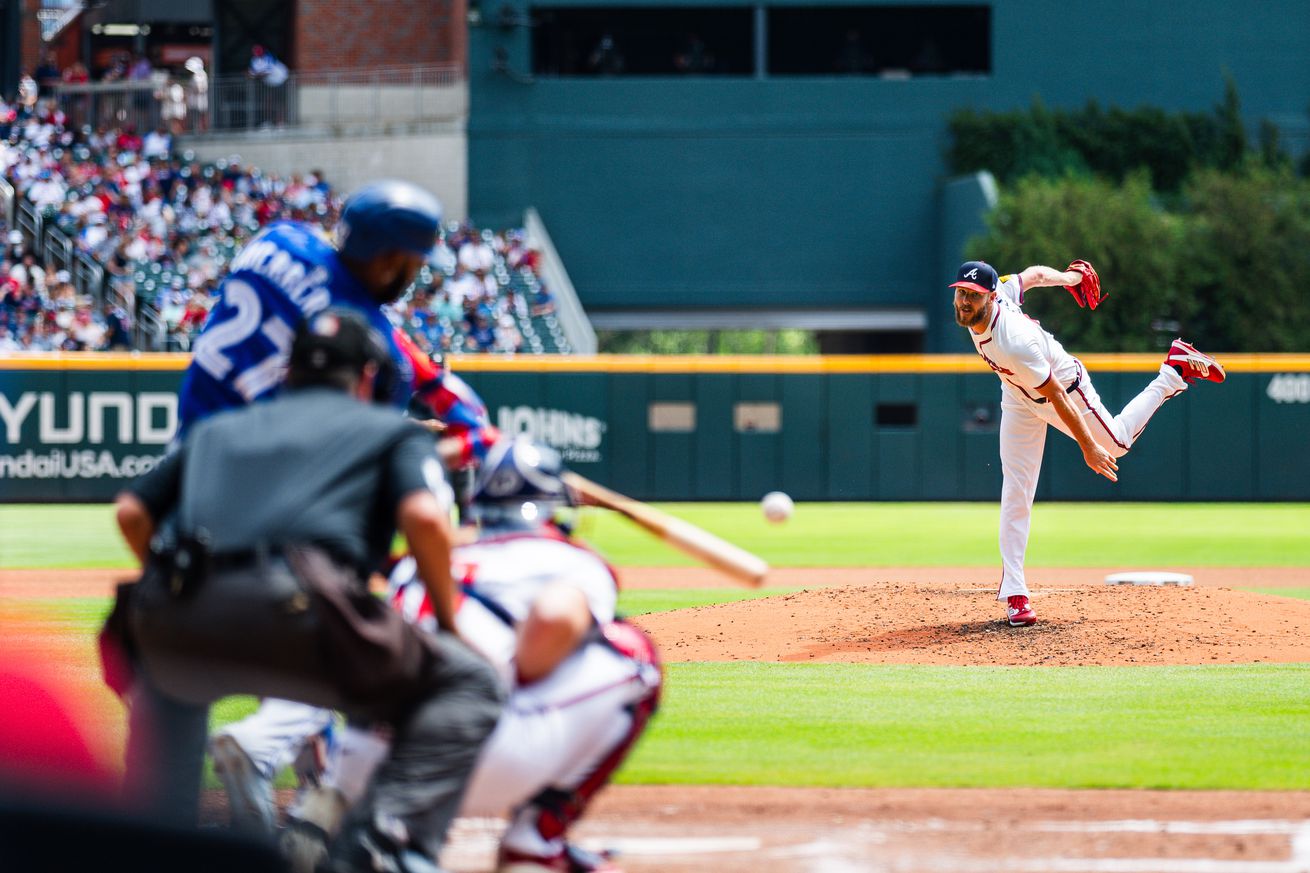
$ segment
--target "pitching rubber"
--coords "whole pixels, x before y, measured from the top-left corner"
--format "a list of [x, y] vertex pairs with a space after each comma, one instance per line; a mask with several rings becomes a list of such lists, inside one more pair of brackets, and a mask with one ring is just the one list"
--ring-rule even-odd
[[1150, 571], [1130, 571], [1107, 575], [1105, 581], [1109, 585], [1175, 586], [1191, 586], [1195, 583], [1191, 575], [1182, 573]]

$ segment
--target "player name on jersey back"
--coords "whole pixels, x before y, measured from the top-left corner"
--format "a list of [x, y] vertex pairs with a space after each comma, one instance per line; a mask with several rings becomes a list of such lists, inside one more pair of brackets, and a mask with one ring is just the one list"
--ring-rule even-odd
[[285, 226], [277, 228], [281, 233], [276, 236], [266, 235], [253, 241], [243, 249], [231, 263], [230, 272], [250, 271], [267, 279], [284, 293], [307, 317], [328, 307], [331, 301], [331, 294], [326, 285], [331, 280], [331, 272], [320, 263], [307, 270], [306, 264], [289, 252], [281, 243], [282, 238], [304, 233]]

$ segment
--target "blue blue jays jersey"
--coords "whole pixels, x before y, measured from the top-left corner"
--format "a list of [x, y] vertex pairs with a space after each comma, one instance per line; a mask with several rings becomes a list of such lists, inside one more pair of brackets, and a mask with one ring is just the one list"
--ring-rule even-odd
[[378, 331], [391, 350], [398, 372], [394, 402], [403, 408], [412, 390], [413, 364], [396, 344], [391, 322], [362, 285], [345, 271], [334, 248], [309, 225], [293, 222], [279, 222], [268, 226], [248, 243], [234, 259], [219, 290], [219, 298], [193, 346], [193, 359], [185, 374], [179, 398], [179, 439], [197, 420], [224, 409], [243, 406], [272, 396], [283, 381], [295, 330], [303, 320], [333, 305], [359, 310]]

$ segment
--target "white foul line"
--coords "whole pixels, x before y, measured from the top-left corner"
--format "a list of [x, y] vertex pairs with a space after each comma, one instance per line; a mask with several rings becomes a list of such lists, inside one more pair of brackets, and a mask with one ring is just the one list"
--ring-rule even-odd
[[759, 837], [726, 837], [646, 838], [606, 837], [582, 842], [590, 848], [614, 850], [618, 855], [647, 856], [671, 856], [758, 851], [764, 843]]
[[[1249, 873], [1310, 873], [1310, 820], [1246, 820], [1202, 821], [1137, 819], [1098, 821], [1038, 821], [1018, 829], [1051, 833], [1152, 833], [1182, 835], [1289, 835], [1291, 856], [1284, 860], [1221, 860], [1201, 858], [1047, 858], [1021, 857], [980, 858], [934, 855], [892, 859], [869, 857], [872, 844], [885, 842], [886, 832], [974, 830], [980, 823], [938, 820], [868, 823], [849, 841], [824, 839], [798, 844], [771, 847], [766, 855], [772, 860], [795, 859], [825, 873], [851, 873], [881, 869], [889, 859], [895, 869], [940, 870], [955, 873], [1027, 873]], [[609, 836], [582, 841], [633, 857], [685, 857], [721, 853], [751, 853], [763, 850], [763, 839], [752, 836], [689, 837], [627, 837]], [[500, 833], [480, 822], [483, 828], [472, 828], [470, 849], [485, 849], [479, 836], [494, 844]]]
[[1048, 832], [1091, 833], [1162, 833], [1196, 835], [1231, 835], [1240, 836], [1255, 835], [1302, 834], [1309, 826], [1306, 821], [1294, 820], [1165, 821], [1147, 819], [1075, 822], [1067, 821], [1038, 822], [1029, 827], [1033, 830]]

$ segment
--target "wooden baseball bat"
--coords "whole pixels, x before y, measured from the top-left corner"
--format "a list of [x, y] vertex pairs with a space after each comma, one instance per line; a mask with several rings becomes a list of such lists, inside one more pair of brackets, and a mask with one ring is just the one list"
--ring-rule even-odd
[[562, 477], [567, 485], [591, 503], [617, 512], [676, 548], [728, 574], [738, 581], [752, 587], [760, 587], [769, 569], [767, 562], [691, 523], [668, 514], [646, 504], [613, 491], [571, 471], [566, 471]]

